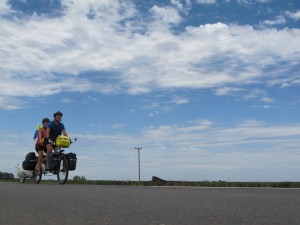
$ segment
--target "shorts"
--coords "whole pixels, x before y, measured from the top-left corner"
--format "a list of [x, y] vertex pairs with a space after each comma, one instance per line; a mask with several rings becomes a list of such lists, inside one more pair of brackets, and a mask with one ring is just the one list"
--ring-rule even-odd
[[46, 146], [49, 144], [51, 144], [54, 150], [56, 147], [56, 145], [52, 142], [53, 143], [49, 143], [48, 139], [45, 138], [44, 143], [45, 147]]
[[36, 144], [35, 147], [35, 149], [37, 153], [42, 150], [43, 151], [46, 153], [47, 153], [47, 150], [45, 145], [43, 144], [44, 145], [40, 145]]

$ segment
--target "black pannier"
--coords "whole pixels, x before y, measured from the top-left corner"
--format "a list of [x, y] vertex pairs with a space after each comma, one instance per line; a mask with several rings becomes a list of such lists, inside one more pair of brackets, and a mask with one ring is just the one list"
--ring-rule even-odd
[[68, 168], [71, 172], [72, 171], [76, 169], [77, 159], [76, 154], [71, 152], [72, 153], [69, 153], [65, 154], [66, 157], [68, 161]]
[[34, 152], [29, 152], [26, 156], [24, 162], [23, 160], [22, 166], [24, 170], [34, 170], [36, 166], [37, 162], [37, 158]]
[[49, 160], [49, 169], [52, 170], [59, 170], [60, 166], [60, 160], [61, 162], [59, 155], [60, 157], [60, 153], [56, 152], [52, 152], [50, 155]]

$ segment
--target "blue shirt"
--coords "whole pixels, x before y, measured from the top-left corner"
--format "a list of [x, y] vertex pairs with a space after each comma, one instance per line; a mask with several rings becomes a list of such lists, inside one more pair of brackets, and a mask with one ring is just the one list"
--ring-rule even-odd
[[48, 123], [48, 128], [50, 128], [49, 138], [54, 141], [56, 141], [57, 137], [62, 134], [62, 131], [65, 130], [64, 124], [63, 123], [59, 123], [58, 125], [54, 122], [56, 121], [52, 121]]

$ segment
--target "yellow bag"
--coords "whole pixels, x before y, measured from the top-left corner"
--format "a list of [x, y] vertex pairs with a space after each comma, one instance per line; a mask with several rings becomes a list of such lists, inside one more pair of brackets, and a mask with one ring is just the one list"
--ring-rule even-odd
[[70, 137], [66, 136], [61, 136], [61, 135], [57, 137], [56, 142], [56, 146], [59, 147], [68, 148], [70, 146], [71, 142]]

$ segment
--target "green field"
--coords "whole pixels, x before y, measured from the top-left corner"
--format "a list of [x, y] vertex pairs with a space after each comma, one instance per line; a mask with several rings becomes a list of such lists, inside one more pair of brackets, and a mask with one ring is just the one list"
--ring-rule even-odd
[[[162, 182], [144, 181], [139, 182], [137, 181], [127, 181], [105, 180], [68, 180], [66, 184], [79, 184], [102, 185], [118, 185], [137, 186], [141, 185], [142, 186], [178, 186], [201, 187], [251, 187], [272, 188], [300, 188], [300, 182], [237, 182], [215, 181], [166, 181]], [[40, 184], [47, 183], [57, 183], [57, 180], [42, 180]], [[18, 178], [13, 180], [0, 180], [0, 182], [19, 182]], [[28, 179], [24, 183], [34, 183], [32, 180]]]

